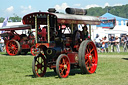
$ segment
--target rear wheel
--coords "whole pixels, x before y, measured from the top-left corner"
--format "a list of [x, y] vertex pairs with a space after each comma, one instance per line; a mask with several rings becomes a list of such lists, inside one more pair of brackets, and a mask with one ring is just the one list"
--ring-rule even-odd
[[60, 78], [64, 78], [68, 77], [68, 76], [70, 72], [70, 61], [67, 55], [63, 54], [61, 54], [58, 58], [56, 62], [56, 72]]
[[6, 45], [6, 51], [9, 55], [13, 56], [18, 54], [20, 51], [20, 45], [18, 41], [15, 40], [11, 40], [7, 42]]
[[40, 55], [39, 53], [36, 57], [35, 55], [32, 65], [32, 69], [34, 76], [39, 77], [43, 77], [45, 75], [46, 71], [47, 68], [45, 55], [44, 55], [40, 53]]
[[90, 40], [87, 40], [82, 42], [85, 44], [81, 45], [80, 46], [80, 47], [82, 51], [79, 51], [80, 56], [78, 57], [81, 57], [81, 63], [80, 61], [81, 65], [81, 67], [80, 65], [82, 73], [86, 74], [84, 73], [86, 73], [90, 74], [95, 72], [97, 67], [98, 60], [98, 56], [96, 47], [94, 43]]

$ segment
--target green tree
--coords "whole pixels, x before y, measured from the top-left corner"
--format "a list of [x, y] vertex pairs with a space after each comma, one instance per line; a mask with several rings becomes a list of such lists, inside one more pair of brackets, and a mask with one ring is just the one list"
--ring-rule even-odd
[[13, 13], [14, 17], [10, 17], [9, 20], [11, 20], [13, 22], [20, 22], [21, 21], [21, 17], [17, 16], [18, 15], [14, 14]]
[[3, 22], [5, 18], [1, 17], [0, 18], [0, 23], [4, 23]]
[[87, 9], [87, 15], [94, 16], [100, 16], [106, 13], [107, 12], [108, 12], [114, 15], [121, 17], [128, 18], [128, 10], [127, 12], [128, 8], [128, 4], [120, 6], [106, 6], [105, 8], [99, 7], [95, 7]]

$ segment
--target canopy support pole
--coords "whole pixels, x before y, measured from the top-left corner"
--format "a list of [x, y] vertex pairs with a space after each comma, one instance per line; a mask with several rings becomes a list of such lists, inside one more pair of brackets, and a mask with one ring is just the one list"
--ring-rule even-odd
[[90, 38], [91, 40], [91, 25], [89, 25], [89, 30]]
[[71, 25], [71, 32], [73, 35], [73, 22]]
[[49, 15], [47, 15], [47, 25], [48, 37], [48, 43], [50, 43], [50, 26], [49, 19]]
[[35, 16], [35, 36], [36, 34], [35, 38], [36, 44], [37, 42], [37, 16]]

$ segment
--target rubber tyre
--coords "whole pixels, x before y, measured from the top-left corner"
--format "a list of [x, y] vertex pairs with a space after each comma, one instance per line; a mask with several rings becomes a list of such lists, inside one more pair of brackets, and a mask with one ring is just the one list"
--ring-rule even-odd
[[83, 44], [81, 44], [80, 47], [79, 53], [79, 57], [81, 57], [80, 60], [81, 58], [81, 63], [79, 64], [81, 64], [80, 68], [83, 74], [91, 74], [95, 72], [97, 67], [98, 60], [98, 56], [96, 47], [94, 43], [92, 43], [94, 42], [90, 40], [86, 40], [81, 43], [85, 43]]
[[80, 45], [78, 53], [78, 59], [80, 68], [81, 66], [81, 60], [82, 62], [81, 57], [81, 53], [83, 49], [84, 42], [83, 41]]

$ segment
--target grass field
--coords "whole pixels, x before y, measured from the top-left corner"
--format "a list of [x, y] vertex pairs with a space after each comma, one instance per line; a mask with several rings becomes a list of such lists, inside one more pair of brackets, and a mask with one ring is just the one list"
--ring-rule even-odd
[[47, 69], [47, 73], [46, 73], [45, 77], [38, 78], [34, 78], [33, 75], [32, 70], [32, 66], [33, 56], [29, 55], [23, 55], [13, 56], [5, 55], [4, 53], [0, 55], [0, 85], [128, 85], [128, 53], [100, 53], [99, 55], [98, 62], [98, 66], [95, 74], [88, 74], [82, 75], [80, 70], [79, 69], [71, 70], [70, 74], [68, 78], [61, 79], [52, 71], [54, 70]]

